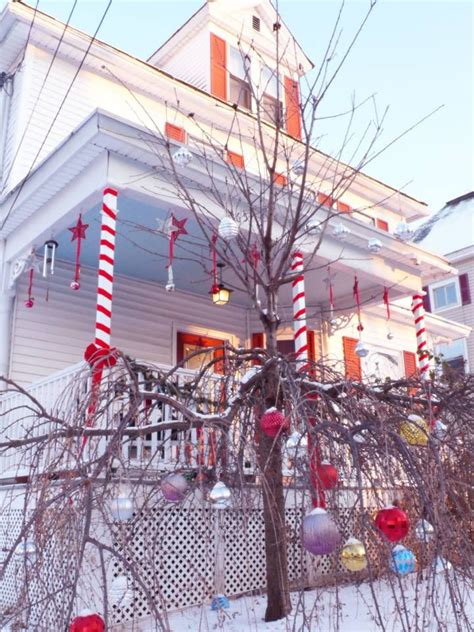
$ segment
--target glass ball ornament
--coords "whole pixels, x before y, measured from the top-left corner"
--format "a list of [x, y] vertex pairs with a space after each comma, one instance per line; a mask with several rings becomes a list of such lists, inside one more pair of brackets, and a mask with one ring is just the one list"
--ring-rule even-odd
[[182, 474], [178, 473], [170, 473], [161, 481], [160, 488], [164, 497], [168, 502], [177, 503], [181, 502], [183, 500], [188, 489], [188, 482]]
[[34, 299], [32, 298], [30, 298], [24, 301], [24, 306], [27, 308], [33, 308], [34, 304]]
[[394, 337], [393, 333], [389, 332], [388, 332], [386, 337], [387, 337], [388, 340], [393, 340], [394, 338]]
[[271, 407], [264, 412], [260, 419], [260, 427], [263, 433], [270, 437], [276, 437], [280, 432], [289, 430], [289, 422], [285, 415], [275, 407]]
[[237, 237], [239, 233], [239, 226], [236, 221], [231, 218], [227, 216], [222, 218], [219, 224], [218, 233], [220, 237], [227, 241], [231, 240]]
[[380, 252], [383, 246], [382, 242], [378, 239], [374, 238], [370, 238], [368, 242], [367, 249], [368, 247], [369, 252], [376, 254]]
[[123, 608], [129, 606], [133, 599], [133, 591], [129, 586], [128, 577], [124, 575], [120, 575], [115, 577], [110, 584], [108, 593], [110, 602], [113, 605], [117, 605]]
[[332, 232], [333, 236], [340, 240], [341, 241], [345, 241], [351, 232], [351, 230], [343, 224], [339, 222], [334, 228]]
[[402, 510], [394, 506], [388, 506], [380, 510], [379, 510], [375, 518], [375, 525], [384, 535], [389, 541], [394, 542], [400, 541], [402, 539], [408, 534], [410, 523], [407, 514]]
[[414, 233], [409, 226], [407, 222], [401, 221], [397, 226], [394, 232], [395, 237], [396, 237], [402, 241], [409, 241], [412, 237]]
[[172, 156], [173, 160], [178, 166], [182, 167], [186, 167], [192, 162], [193, 156], [189, 150], [185, 147], [182, 147], [176, 151]]
[[216, 594], [213, 598], [211, 604], [211, 610], [213, 611], [217, 611], [230, 608], [230, 602], [228, 598], [223, 594]]
[[410, 414], [407, 419], [400, 426], [400, 434], [407, 443], [414, 446], [425, 446], [428, 444], [429, 436], [429, 431], [430, 429], [428, 424], [421, 416], [414, 414]]
[[230, 489], [221, 481], [215, 482], [215, 484], [209, 494], [209, 500], [215, 509], [219, 509], [219, 510], [228, 508], [230, 506], [231, 494]]
[[364, 342], [360, 340], [356, 345], [355, 348], [355, 352], [357, 356], [362, 357], [366, 357], [370, 352], [369, 348], [366, 346]]
[[19, 543], [16, 548], [14, 552], [16, 556], [29, 559], [31, 560], [35, 558], [37, 553], [37, 548], [34, 542], [30, 540], [26, 540]]
[[399, 575], [403, 576], [415, 571], [416, 565], [416, 558], [413, 552], [402, 545], [397, 545], [392, 549], [390, 563], [390, 568]]
[[101, 616], [97, 614], [88, 613], [86, 614], [82, 614], [78, 616], [73, 619], [70, 625], [69, 632], [105, 632], [105, 625], [104, 621]]
[[342, 547], [340, 558], [341, 562], [346, 569], [352, 572], [360, 571], [366, 568], [368, 564], [366, 550], [364, 544], [359, 540], [355, 538], [349, 538]]
[[315, 508], [309, 514], [304, 517], [302, 530], [303, 538], [303, 545], [305, 549], [314, 555], [326, 555], [331, 553], [340, 544], [340, 535], [336, 525], [324, 508]]
[[81, 287], [79, 282], [77, 281], [72, 281], [70, 284], [70, 288], [74, 291], [78, 291], [80, 288]]
[[116, 497], [112, 498], [109, 505], [110, 511], [113, 517], [114, 521], [120, 522], [124, 522], [129, 520], [133, 517], [134, 507], [133, 502], [129, 495], [124, 492], [120, 492]]
[[298, 160], [293, 163], [293, 164], [291, 168], [292, 173], [296, 176], [298, 177], [304, 174], [305, 170], [305, 164], [304, 160]]
[[323, 229], [322, 224], [321, 222], [313, 218], [306, 223], [306, 228], [307, 232], [311, 235], [316, 236], [321, 234]]
[[317, 467], [317, 474], [319, 482], [324, 490], [329, 490], [333, 489], [337, 486], [338, 480], [338, 471], [331, 463], [327, 461], [322, 461]]
[[447, 430], [447, 425], [445, 424], [440, 420], [436, 420], [434, 426], [433, 433], [437, 439], [442, 439], [445, 437]]
[[415, 534], [418, 540], [425, 542], [427, 542], [433, 538], [435, 531], [433, 525], [425, 519], [421, 519], [415, 526]]

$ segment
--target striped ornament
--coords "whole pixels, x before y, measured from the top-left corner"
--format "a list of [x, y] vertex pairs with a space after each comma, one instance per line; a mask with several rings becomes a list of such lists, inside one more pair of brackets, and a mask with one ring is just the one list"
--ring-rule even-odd
[[294, 339], [296, 363], [299, 370], [303, 370], [307, 368], [308, 364], [308, 350], [307, 335], [306, 312], [306, 303], [304, 283], [304, 269], [303, 256], [300, 251], [296, 251], [290, 256], [292, 257], [291, 270], [298, 275], [292, 284], [293, 318]]
[[111, 188], [106, 188], [103, 193], [102, 218], [100, 241], [97, 298], [95, 335], [95, 343], [98, 348], [106, 349], [110, 348], [112, 305], [116, 226], [117, 206], [117, 191]]
[[423, 296], [419, 294], [414, 294], [412, 302], [411, 309], [414, 316], [416, 333], [417, 346], [417, 350], [420, 372], [422, 379], [428, 379], [430, 362], [429, 355], [427, 348], [427, 341], [425, 323], [425, 312], [423, 302]]

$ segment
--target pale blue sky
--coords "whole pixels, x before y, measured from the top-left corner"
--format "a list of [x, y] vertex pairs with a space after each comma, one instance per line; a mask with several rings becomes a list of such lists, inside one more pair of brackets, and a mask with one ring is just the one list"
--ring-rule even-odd
[[[367, 173], [397, 188], [409, 183], [403, 190], [429, 204], [431, 210], [437, 210], [448, 200], [474, 189], [473, 128], [473, 2], [466, 0], [380, 0], [356, 47], [336, 82], [322, 110], [323, 115], [348, 109], [353, 92], [359, 100], [376, 93], [379, 113], [390, 107], [383, 137], [388, 141], [438, 106], [444, 105], [443, 109], [388, 150], [365, 169]], [[98, 38], [139, 57], [146, 58], [202, 4], [202, 0], [114, 0]], [[280, 10], [284, 20], [315, 64], [321, 59], [339, 0], [280, 0]], [[71, 24], [89, 33], [94, 31], [108, 0], [80, 0]], [[345, 12], [343, 39], [349, 34], [368, 5], [369, 0], [348, 0]], [[323, 135], [321, 149], [330, 151], [338, 148], [342, 125], [338, 123], [320, 122]], [[74, 0], [40, 0], [38, 8], [65, 21]], [[354, 133], [361, 133], [372, 113], [368, 108], [356, 118]]]

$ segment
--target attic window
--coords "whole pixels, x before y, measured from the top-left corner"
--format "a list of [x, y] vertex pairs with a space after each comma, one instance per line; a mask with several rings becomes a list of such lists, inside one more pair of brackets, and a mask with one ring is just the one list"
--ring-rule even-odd
[[253, 29], [259, 32], [260, 32], [260, 17], [259, 19], [256, 15], [252, 16], [252, 25]]

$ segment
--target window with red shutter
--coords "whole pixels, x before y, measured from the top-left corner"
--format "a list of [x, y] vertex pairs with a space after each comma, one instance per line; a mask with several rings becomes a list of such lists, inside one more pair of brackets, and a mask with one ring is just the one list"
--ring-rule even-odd
[[243, 156], [235, 152], [229, 151], [227, 151], [226, 157], [226, 161], [230, 164], [238, 168], [244, 168], [244, 160]]
[[317, 195], [317, 200], [318, 204], [331, 208], [332, 208], [335, 202], [334, 198], [332, 196], [322, 193], [319, 192]]
[[275, 173], [273, 178], [275, 183], [281, 186], [286, 186], [288, 181], [286, 176], [282, 174], [278, 173]]
[[[259, 348], [264, 348], [265, 344], [265, 340], [264, 333], [260, 332], [257, 332], [252, 334], [252, 349]], [[252, 364], [257, 365], [261, 364], [258, 360], [254, 360]]]
[[223, 100], [227, 100], [227, 55], [226, 42], [211, 32], [210, 37], [211, 74], [211, 94]]
[[293, 80], [290, 78], [285, 76], [284, 81], [286, 111], [286, 130], [289, 135], [301, 140], [301, 115], [300, 108], [299, 87], [298, 82]]
[[312, 330], [307, 330], [308, 355], [309, 360], [314, 362], [317, 360], [316, 347], [316, 343], [315, 332]]
[[359, 340], [348, 337], [343, 337], [343, 354], [346, 378], [360, 381], [362, 376], [360, 357], [355, 353], [355, 348]]
[[348, 213], [351, 211], [351, 207], [349, 205], [338, 200], [336, 204], [336, 207], [338, 211], [344, 213]]
[[412, 352], [407, 351], [403, 351], [404, 366], [405, 372], [405, 376], [409, 378], [417, 373], [417, 369], [416, 354]]
[[469, 277], [467, 273], [462, 273], [464, 274], [459, 275], [459, 283], [460, 287], [461, 301], [462, 305], [467, 305], [471, 303], [471, 299], [469, 281]]
[[389, 230], [389, 223], [384, 220], [377, 218], [376, 219], [376, 227], [381, 230], [388, 232]]
[[421, 289], [426, 293], [423, 297], [423, 305], [426, 312], [431, 312], [431, 306], [430, 299], [429, 290], [428, 286], [425, 286]]
[[182, 143], [186, 143], [186, 134], [185, 130], [181, 127], [172, 124], [167, 122], [165, 125], [165, 135], [169, 138], [178, 142]]

